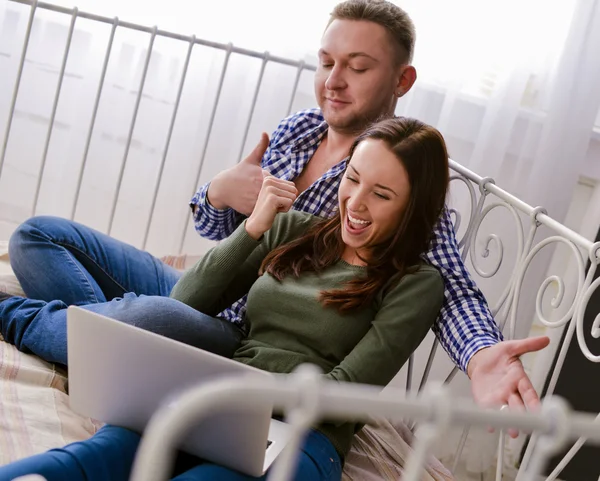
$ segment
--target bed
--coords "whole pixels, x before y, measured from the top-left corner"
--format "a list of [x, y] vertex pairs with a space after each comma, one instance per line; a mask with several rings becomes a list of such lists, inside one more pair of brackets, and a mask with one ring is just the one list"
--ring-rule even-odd
[[[21, 353], [12, 345], [0, 340], [0, 390], [1, 394], [0, 411], [0, 465], [71, 442], [89, 437], [96, 431], [99, 425], [90, 419], [79, 416], [70, 409], [66, 392], [67, 376], [63, 370], [33, 355]], [[7, 251], [8, 243], [4, 242], [0, 244], [0, 290], [17, 295], [23, 295], [17, 280], [11, 274]]]

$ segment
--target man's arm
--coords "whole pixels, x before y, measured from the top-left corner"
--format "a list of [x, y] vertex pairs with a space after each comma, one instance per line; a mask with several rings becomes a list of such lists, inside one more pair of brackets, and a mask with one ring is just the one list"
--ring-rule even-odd
[[433, 329], [438, 339], [455, 364], [465, 372], [472, 357], [475, 353], [484, 348], [493, 346], [504, 339], [491, 314], [484, 296], [471, 277], [461, 258], [456, 240], [452, 223], [448, 213], [445, 209], [436, 228], [434, 246], [427, 254], [428, 262], [438, 269], [442, 275], [444, 282], [444, 302], [439, 316], [434, 325]]
[[214, 240], [221, 240], [230, 235], [241, 222], [253, 211], [264, 177], [270, 173], [275, 176], [284, 178], [293, 171], [291, 163], [284, 152], [298, 137], [322, 124], [323, 119], [319, 109], [307, 109], [293, 114], [283, 119], [272, 134], [271, 139], [263, 133], [261, 140], [250, 155], [233, 167], [221, 172], [209, 183], [201, 187], [190, 202], [194, 218], [195, 228], [201, 236]]
[[[436, 246], [427, 255], [430, 263], [439, 269], [444, 279], [445, 297], [441, 312], [433, 328], [440, 342], [453, 360], [470, 378], [473, 397], [477, 404], [487, 407], [499, 407], [506, 404], [512, 409], [521, 410], [525, 409], [534, 410], [539, 407], [539, 397], [527, 375], [520, 360], [521, 355], [545, 348], [550, 341], [546, 336], [519, 340], [503, 341], [502, 335], [489, 310], [486, 300], [470, 276], [461, 259], [449, 214], [445, 211], [436, 230]], [[519, 433], [515, 430], [509, 430], [509, 434], [514, 437]]]
[[190, 202], [194, 223], [195, 229], [201, 236], [210, 240], [221, 240], [229, 236], [244, 219], [243, 215], [230, 208], [218, 209], [212, 206], [208, 200], [207, 193], [211, 183], [207, 183], [199, 189]]
[[[472, 356], [467, 368], [468, 375], [471, 380], [471, 389], [473, 397], [477, 404], [484, 407], [499, 407], [506, 404], [512, 409], [517, 411], [538, 409], [540, 404], [539, 397], [527, 375], [520, 360], [521, 355], [543, 349], [548, 345], [550, 340], [547, 336], [501, 342], [489, 348], [480, 350]], [[510, 437], [516, 437], [518, 432], [513, 429], [508, 430]]]
[[203, 237], [213, 240], [221, 240], [229, 236], [235, 230], [245, 217], [252, 212], [266, 172], [261, 167], [267, 163], [270, 156], [269, 139], [268, 135], [263, 133], [260, 141], [253, 151], [239, 163], [232, 167], [221, 172], [210, 182], [202, 186], [190, 201], [196, 230]]

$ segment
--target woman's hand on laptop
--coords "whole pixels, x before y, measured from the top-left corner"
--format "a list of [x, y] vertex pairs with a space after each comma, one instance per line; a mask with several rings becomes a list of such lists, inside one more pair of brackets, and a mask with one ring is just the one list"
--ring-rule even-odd
[[293, 182], [285, 180], [269, 175], [264, 179], [254, 210], [246, 222], [245, 227], [248, 234], [253, 238], [257, 240], [266, 232], [270, 229], [278, 212], [286, 212], [290, 210], [298, 194], [297, 188]]

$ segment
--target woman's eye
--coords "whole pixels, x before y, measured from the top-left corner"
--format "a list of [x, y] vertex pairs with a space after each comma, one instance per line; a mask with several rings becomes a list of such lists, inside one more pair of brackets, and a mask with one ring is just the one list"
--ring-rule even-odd
[[375, 193], [376, 196], [380, 198], [385, 200], [389, 200], [389, 197], [383, 194], [379, 193]]
[[347, 175], [346, 178], [347, 179], [352, 182], [354, 183], [358, 183], [358, 181], [354, 178]]

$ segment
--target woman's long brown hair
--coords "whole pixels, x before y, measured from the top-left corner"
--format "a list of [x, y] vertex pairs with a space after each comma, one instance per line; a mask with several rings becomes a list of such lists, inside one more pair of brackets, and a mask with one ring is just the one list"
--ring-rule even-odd
[[[405, 118], [392, 118], [375, 123], [357, 138], [350, 150], [349, 163], [357, 146], [366, 139], [377, 139], [383, 141], [403, 165], [408, 175], [410, 186], [410, 193], [407, 205], [395, 235], [380, 245], [372, 246], [368, 258], [364, 259], [367, 264], [366, 276], [352, 280], [341, 288], [322, 292], [320, 298], [322, 305], [334, 307], [342, 314], [370, 306], [379, 291], [394, 277], [398, 280], [404, 275], [415, 270], [421, 262], [421, 257], [431, 246], [434, 228], [444, 208], [449, 179], [448, 155], [444, 139], [438, 130], [415, 119]], [[316, 223], [301, 237], [274, 250], [263, 261], [260, 273], [268, 273], [280, 281], [288, 275], [298, 277], [302, 272], [311, 271], [318, 273], [340, 261], [345, 247], [341, 233], [341, 217], [337, 214], [333, 217]]]

